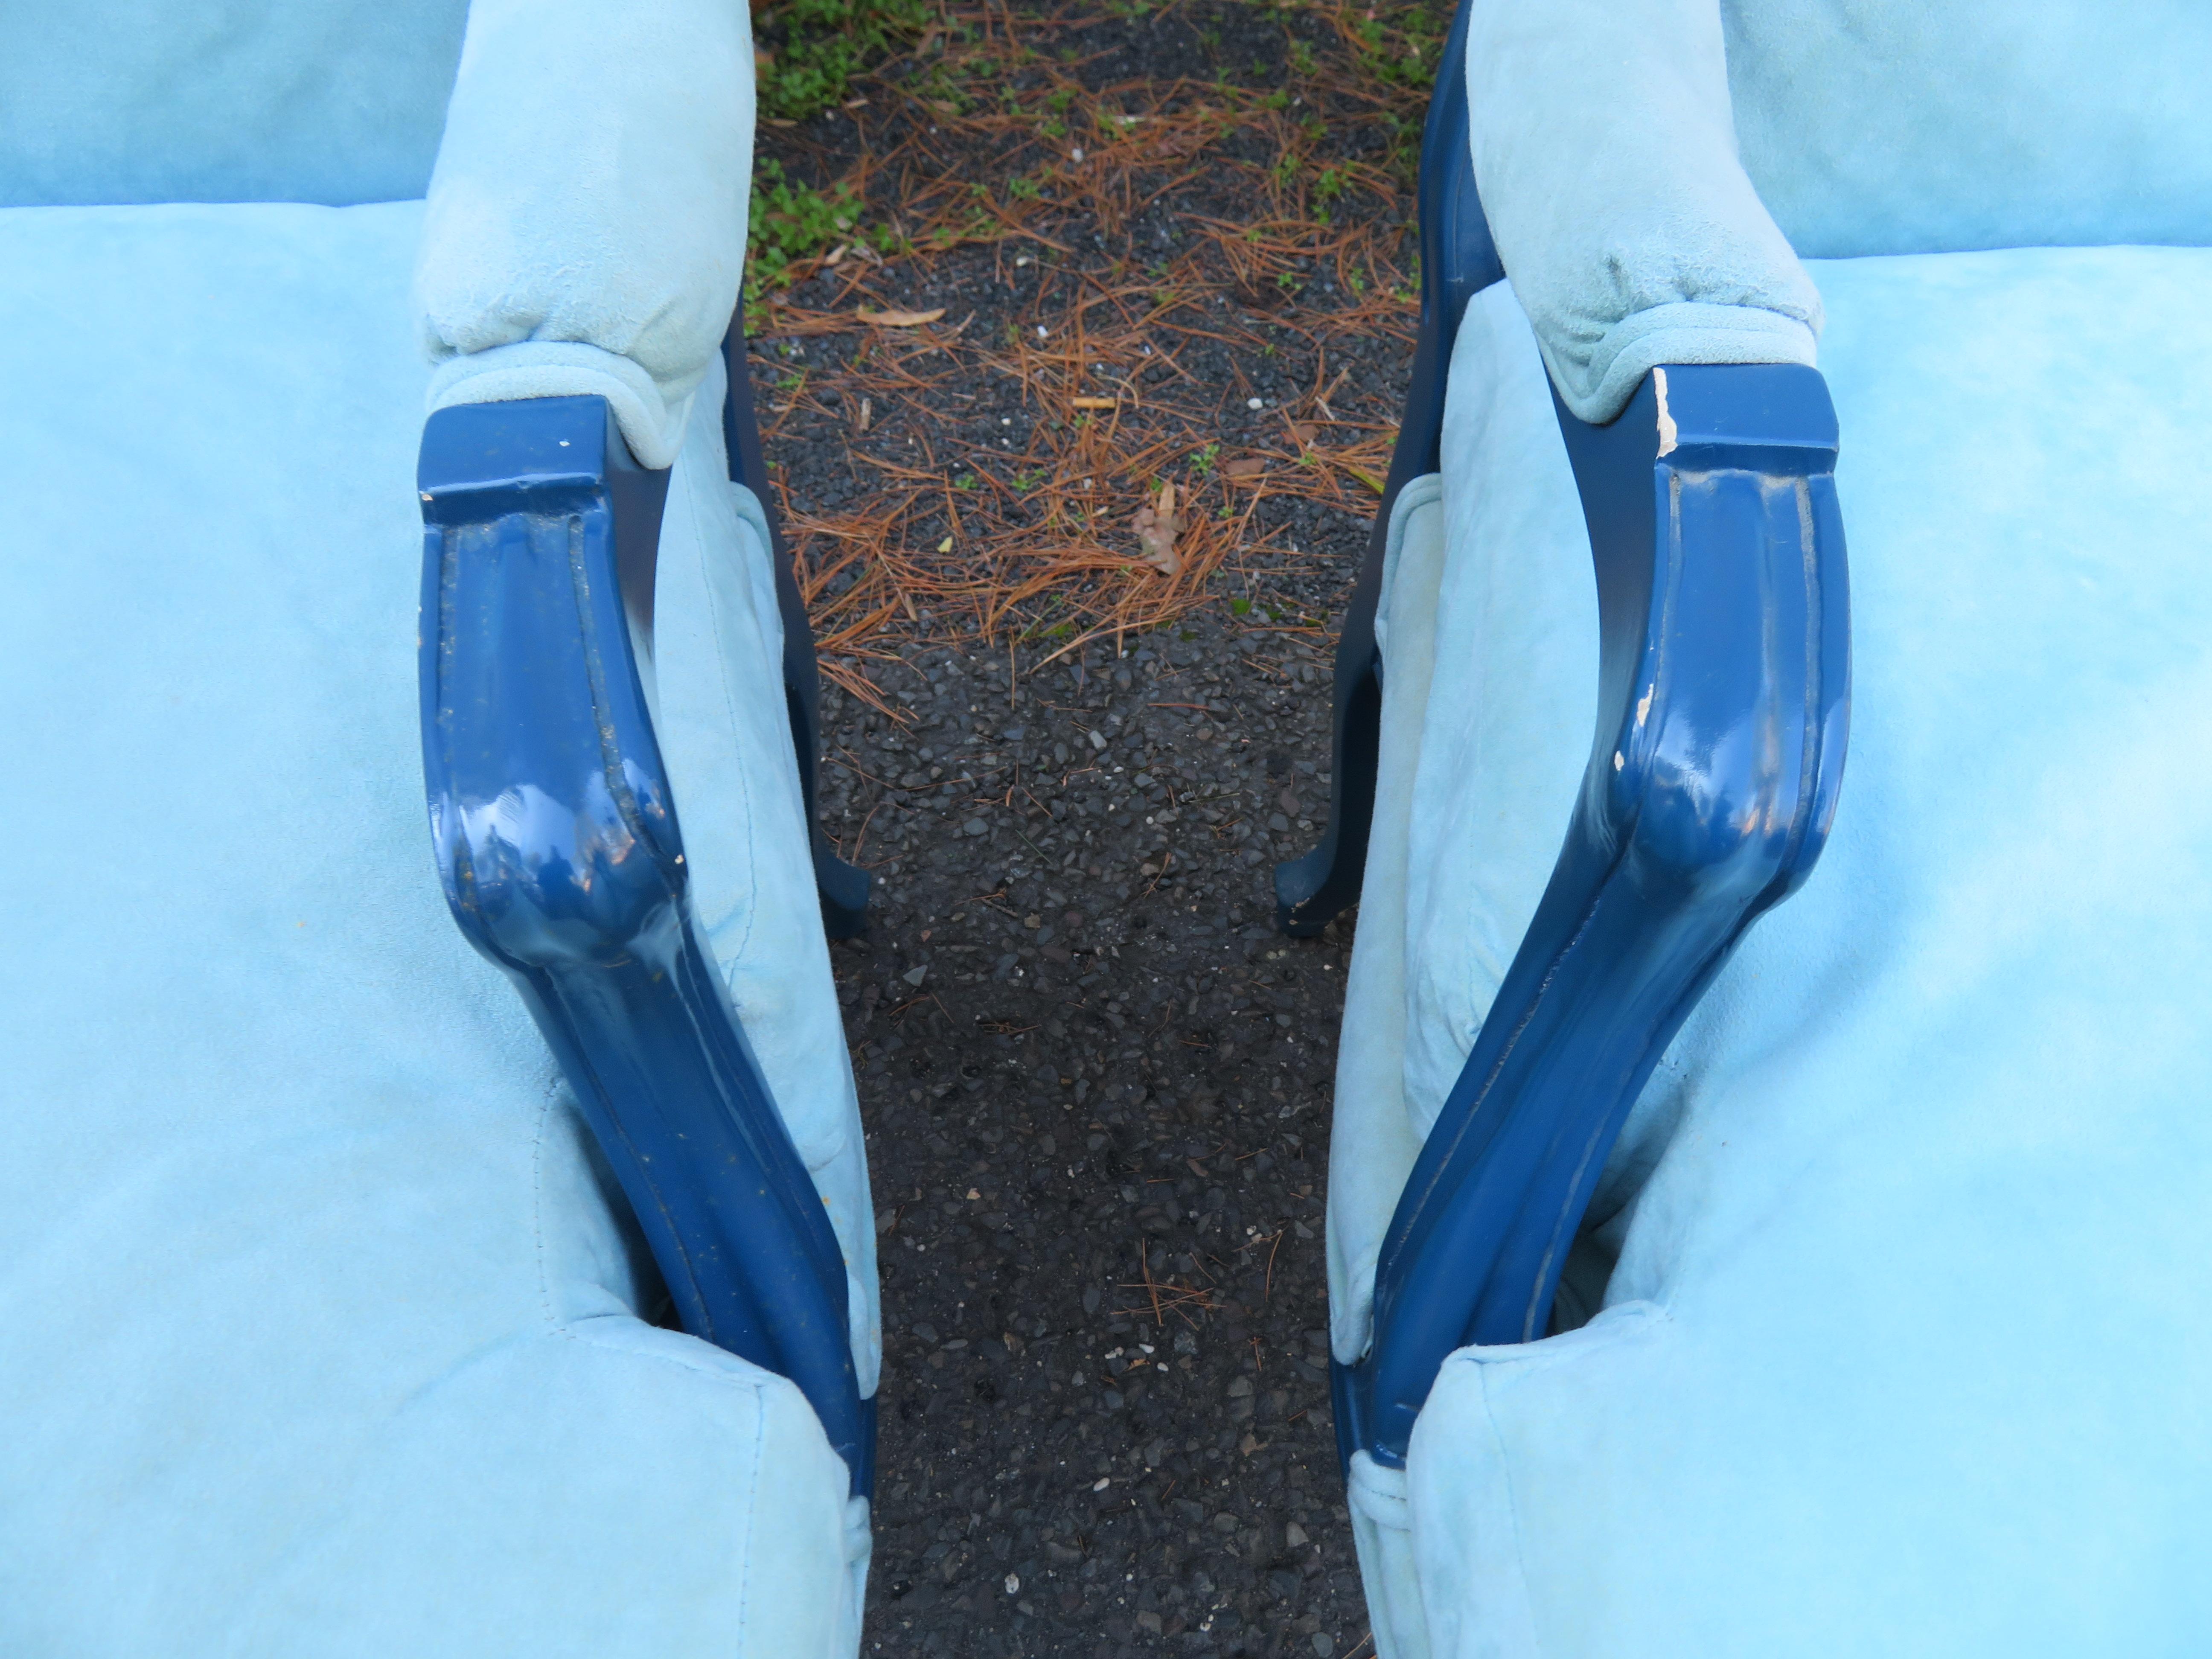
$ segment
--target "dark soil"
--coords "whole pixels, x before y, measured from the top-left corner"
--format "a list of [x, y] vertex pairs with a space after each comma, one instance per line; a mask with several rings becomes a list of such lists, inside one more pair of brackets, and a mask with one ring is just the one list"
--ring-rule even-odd
[[[1370, 1640], [1329, 1425], [1322, 1218], [1330, 1095], [1352, 918], [1315, 941], [1290, 941], [1273, 927], [1271, 866], [1310, 847], [1327, 813], [1329, 629], [1368, 538], [1374, 495], [1316, 490], [1244, 496], [1240, 534], [1166, 624], [1080, 638], [1036, 607], [978, 631], [973, 604], [904, 598], [890, 621], [827, 662], [839, 684], [824, 690], [824, 827], [878, 881], [870, 933], [832, 951], [861, 1097], [878, 1214], [885, 1357], [867, 1653], [985, 1659], [1151, 1653], [1346, 1657]], [[1319, 276], [1274, 289], [1262, 311], [1195, 239], [1194, 222], [1237, 217], [1237, 135], [1145, 210], [1109, 226], [1071, 207], [1044, 222], [1066, 252], [1003, 238], [869, 268], [866, 303], [974, 313], [962, 343], [1079, 325], [1073, 308], [1152, 246], [1188, 244], [1188, 291], [1218, 284], [1221, 326], [1176, 337], [1182, 422], [1210, 422], [1231, 448], [1308, 413], [1322, 352], [1334, 343], [1332, 420], [1382, 454], [1406, 368], [1405, 332], [1365, 326], [1359, 298]], [[939, 350], [927, 398], [885, 401], [864, 435], [851, 419], [864, 333], [778, 334], [754, 342], [757, 384], [806, 364], [810, 393], [764, 413], [793, 523], [869, 509], [888, 486], [860, 457], [940, 455], [947, 481], [990, 453], [1029, 454], [1054, 411], [959, 343]], [[1296, 39], [1328, 72], [1352, 73], [1347, 47], [1313, 15], [1221, 3], [1075, 25], [1015, 11], [990, 17], [1082, 46], [1054, 70], [1096, 86], [1210, 75], [1224, 64], [1255, 87], [1283, 82]], [[838, 178], [862, 141], [842, 112], [769, 140], [793, 177]], [[878, 558], [934, 548], [951, 533], [950, 495], [907, 504]], [[1396, 251], [1409, 201], [1370, 190], [1333, 218]], [[823, 267], [785, 297], [820, 314], [850, 294], [849, 272]], [[1109, 570], [1065, 615], [1112, 615]], [[1316, 143], [1372, 149], [1375, 124], [1350, 122]], [[864, 92], [927, 122], [892, 94], [908, 62]], [[1152, 474], [1133, 467], [1115, 511], [1149, 491]], [[993, 510], [1018, 532], [1019, 491]]]
[[[1303, 643], [1266, 662], [1251, 639], [1205, 622], [1028, 683], [1009, 708], [1004, 662], [945, 649], [915, 653], [916, 726], [898, 733], [848, 708], [835, 727], [847, 765], [828, 811], [884, 860], [872, 935], [834, 951], [867, 1123], [882, 1254], [885, 1364], [870, 1651], [993, 1656], [1178, 1651], [1344, 1654], [1367, 1630], [1329, 1437], [1322, 1225], [1329, 1090], [1348, 935], [1297, 944], [1275, 934], [1267, 887], [1271, 863], [1309, 838], [1324, 799], [1324, 701]], [[1158, 708], [1164, 702], [1212, 704], [1225, 714]]]

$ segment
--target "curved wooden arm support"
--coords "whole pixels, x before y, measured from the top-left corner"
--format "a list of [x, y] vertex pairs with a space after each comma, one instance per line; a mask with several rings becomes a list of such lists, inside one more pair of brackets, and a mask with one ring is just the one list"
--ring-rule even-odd
[[865, 1494], [872, 1479], [874, 1401], [859, 1397], [848, 1334], [846, 1264], [819, 1196], [786, 1130], [691, 915], [682, 841], [638, 661], [651, 647], [654, 563], [667, 477], [635, 467], [601, 398], [576, 397], [464, 406], [434, 413], [424, 433], [418, 481], [426, 526], [420, 682], [426, 781], [436, 859], [452, 911], [470, 942], [510, 975], [537, 1019], [641, 1224], [686, 1330], [795, 1381]]
[[1774, 365], [1658, 368], [1614, 422], [1592, 428], [1558, 410], [1588, 521], [1598, 580], [1601, 642], [1599, 726], [1577, 805], [1548, 889], [1402, 1194], [1378, 1263], [1373, 1346], [1358, 1366], [1337, 1368], [1339, 1449], [1401, 1467], [1414, 1422], [1446, 1355], [1463, 1345], [1529, 1342], [1546, 1334], [1561, 1265], [1613, 1141], [1657, 1060], [1750, 922], [1802, 883], [1820, 855], [1836, 802], [1846, 741], [1849, 674], [1848, 590], [1842, 531], [1832, 479], [1838, 433], [1825, 383], [1813, 368]]
[[1382, 664], [1373, 635], [1389, 524], [1396, 498], [1407, 482], [1438, 470], [1448, 368], [1462, 319], [1473, 295], [1504, 276], [1476, 190], [1470, 147], [1464, 58], [1469, 21], [1463, 4], [1455, 15], [1441, 60], [1436, 94], [1425, 126], [1418, 191], [1422, 278], [1420, 313], [1411, 389], [1365, 558], [1348, 600], [1335, 654], [1330, 814], [1317, 845], [1305, 854], [1273, 869], [1278, 926], [1292, 937], [1313, 937], [1358, 898], [1364, 871], [1378, 763]]

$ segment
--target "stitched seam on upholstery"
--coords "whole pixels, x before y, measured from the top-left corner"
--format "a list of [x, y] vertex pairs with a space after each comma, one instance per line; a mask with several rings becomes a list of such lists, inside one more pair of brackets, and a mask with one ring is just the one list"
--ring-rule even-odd
[[[754, 1541], [750, 1534], [759, 1513], [760, 1473], [765, 1449], [767, 1418], [771, 1407], [766, 1398], [767, 1386], [761, 1379], [732, 1372], [720, 1367], [694, 1364], [675, 1355], [605, 1341], [571, 1327], [561, 1327], [556, 1334], [623, 1358], [640, 1359], [671, 1365], [690, 1376], [706, 1377], [730, 1388], [747, 1390], [754, 1396], [752, 1459], [746, 1482], [749, 1499], [738, 1511], [744, 1516], [745, 1534], [740, 1548], [737, 1626], [739, 1639], [733, 1651], [742, 1654], [747, 1651], [744, 1638], [750, 1613], [750, 1575]], [[595, 1316], [583, 1323], [621, 1316]]]
[[[611, 1314], [594, 1315], [561, 1328], [558, 1334], [571, 1340], [593, 1346], [606, 1352], [669, 1365], [690, 1376], [703, 1377], [733, 1388], [750, 1389], [757, 1395], [771, 1384], [762, 1378], [735, 1372], [720, 1365], [695, 1363], [673, 1354], [602, 1339], [583, 1328], [605, 1321], [635, 1321], [635, 1315]], [[685, 1334], [672, 1331], [670, 1335], [680, 1336]]]
[[1534, 1619], [1534, 1601], [1530, 1590], [1524, 1540], [1508, 1455], [1488, 1396], [1488, 1366], [1478, 1364], [1477, 1374], [1486, 1425], [1498, 1457], [1512, 1532], [1516, 1567], [1519, 1573], [1522, 1614], [1537, 1655], [1544, 1652], [1546, 1646]]
[[1377, 613], [1386, 622], [1389, 605], [1402, 558], [1404, 540], [1410, 529], [1411, 520], [1419, 509], [1433, 502], [1441, 507], [1443, 498], [1443, 478], [1440, 471], [1425, 473], [1408, 481], [1394, 506], [1390, 525], [1386, 534], [1384, 580], [1377, 600]]
[[[744, 844], [746, 864], [746, 903], [743, 930], [731, 953], [732, 962], [742, 957], [748, 950], [759, 906], [757, 865], [754, 856], [754, 833], [757, 815], [753, 800], [749, 770], [742, 763], [742, 741], [733, 744], [738, 750], [738, 781], [744, 802]], [[709, 579], [705, 582], [709, 623], [714, 642], [716, 674], [720, 686], [727, 732], [735, 739], [740, 731], [729, 672], [729, 657], [725, 639], [718, 584]], [[694, 540], [703, 566], [709, 557], [707, 541], [702, 534], [696, 501], [687, 487], [687, 506], [692, 523]], [[732, 501], [732, 514], [739, 526], [740, 546], [748, 526]], [[742, 570], [741, 580], [750, 580], [750, 570]], [[728, 975], [727, 964], [721, 964], [726, 982]]]
[[565, 1324], [556, 1316], [546, 1262], [544, 1204], [543, 1182], [543, 1161], [546, 1132], [557, 1097], [557, 1085], [548, 1085], [539, 1111], [532, 1147], [532, 1204], [533, 1240], [540, 1291], [541, 1311], [549, 1332], [565, 1335]]
[[746, 1531], [741, 1562], [737, 1624], [738, 1638], [736, 1650], [742, 1655], [748, 1649], [744, 1638], [750, 1618], [750, 1569], [753, 1541], [750, 1534], [759, 1516], [759, 1476], [765, 1438], [765, 1409], [756, 1412], [752, 1468], [748, 1480], [750, 1501], [743, 1506]]
[[[1448, 961], [1457, 964], [1453, 983], [1432, 973], [1424, 976], [1414, 959], [1429, 942], [1430, 910], [1425, 908], [1418, 930], [1410, 910], [1406, 923], [1407, 1028], [1409, 1035], [1416, 1023], [1415, 997], [1423, 999], [1423, 1015], [1433, 1008], [1443, 1013], [1462, 1069], [1472, 1051], [1504, 975], [1492, 978], [1480, 939], [1468, 929], [1456, 929]], [[1492, 735], [1480, 720], [1474, 723], [1464, 744], [1431, 745], [1427, 721], [1436, 697], [1435, 676], [1442, 641], [1432, 618], [1431, 647], [1431, 681], [1422, 711], [1420, 760], [1444, 763], [1462, 777], [1475, 777], [1488, 761], [1485, 739]], [[1443, 546], [1435, 605], [1439, 605], [1452, 578], [1455, 551], [1440, 483], [1435, 510], [1439, 520], [1437, 533]], [[1408, 1127], [1425, 1143], [1433, 1129], [1451, 1085], [1447, 1085], [1445, 1096], [1420, 1104], [1425, 1124], [1415, 1118], [1415, 1104], [1401, 1088], [1401, 1100]], [[1474, 555], [1485, 585], [1481, 615], [1486, 623], [1493, 610], [1491, 596], [1496, 559], [1480, 556], [1484, 549], [1458, 550], [1459, 556]], [[1433, 899], [1437, 877], [1431, 869], [1426, 892]], [[1481, 981], [1488, 981], [1489, 996], [1479, 994]], [[1417, 770], [1413, 788], [1418, 791], [1425, 766]], [[1410, 896], [1413, 873], [1409, 866], [1407, 885]]]

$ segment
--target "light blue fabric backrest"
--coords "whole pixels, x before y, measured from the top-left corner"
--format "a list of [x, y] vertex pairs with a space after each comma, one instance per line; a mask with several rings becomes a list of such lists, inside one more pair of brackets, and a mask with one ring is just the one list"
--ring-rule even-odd
[[0, 206], [283, 200], [341, 205], [422, 197], [437, 151], [468, 11], [466, 0], [0, 0]]
[[2212, 245], [2212, 5], [2190, 0], [1721, 0], [1735, 126], [1744, 167], [1800, 257], [1838, 257], [2037, 246]]

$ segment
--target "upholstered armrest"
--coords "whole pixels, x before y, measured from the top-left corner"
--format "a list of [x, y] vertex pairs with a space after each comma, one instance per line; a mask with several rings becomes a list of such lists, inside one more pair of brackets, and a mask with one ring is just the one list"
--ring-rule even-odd
[[426, 526], [421, 669], [424, 766], [437, 860], [453, 913], [472, 944], [513, 978], [553, 1050], [637, 1216], [687, 1330], [797, 1382], [865, 1494], [872, 1456], [873, 1401], [860, 1398], [848, 1330], [847, 1267], [822, 1201], [775, 1107], [690, 909], [684, 845], [652, 720], [651, 668], [655, 560], [668, 476], [635, 465], [604, 398], [586, 396], [472, 404], [434, 413], [424, 434], [418, 483]]
[[434, 365], [430, 407], [523, 398], [593, 394], [607, 399], [634, 453], [648, 467], [672, 463], [689, 410], [734, 309], [743, 269], [754, 118], [752, 50], [746, 9], [714, 0], [638, 0], [613, 12], [574, 0], [474, 0], [428, 203], [415, 286], [419, 331]]
[[1821, 315], [1818, 293], [1738, 160], [1719, 0], [1463, 0], [1469, 19], [1464, 64], [1473, 165], [1498, 251], [1562, 400], [1579, 419], [1605, 422], [1618, 415], [1650, 368], [1667, 363], [1813, 363]]

